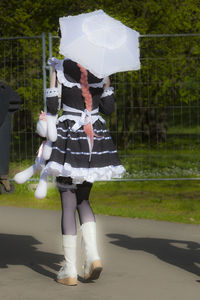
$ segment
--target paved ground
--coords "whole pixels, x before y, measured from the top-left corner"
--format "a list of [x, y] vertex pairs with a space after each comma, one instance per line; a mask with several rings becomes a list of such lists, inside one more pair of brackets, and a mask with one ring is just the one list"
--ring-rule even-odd
[[[98, 241], [104, 267], [101, 278], [96, 283], [84, 283], [80, 280], [77, 287], [68, 287], [55, 283], [55, 276], [63, 260], [60, 229], [60, 212], [38, 210], [22, 208], [0, 207], [0, 300], [25, 300], [78, 299], [82, 300], [101, 299], [171, 300], [199, 299], [200, 295], [200, 226], [132, 219], [104, 216], [97, 216]], [[79, 254], [78, 267], [80, 276], [82, 275], [81, 258]], [[78, 251], [80, 254], [80, 245]]]

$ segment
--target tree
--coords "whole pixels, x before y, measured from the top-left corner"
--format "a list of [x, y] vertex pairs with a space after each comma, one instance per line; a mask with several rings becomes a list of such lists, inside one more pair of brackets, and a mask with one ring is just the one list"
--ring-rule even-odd
[[[117, 108], [118, 120], [117, 125], [113, 117], [110, 122], [110, 127], [119, 132], [126, 131], [127, 135], [120, 134], [121, 145], [129, 147], [129, 141], [133, 131], [138, 132], [138, 141], [155, 141], [166, 140], [167, 116], [171, 113], [165, 107], [175, 103], [179, 104], [191, 102], [195, 103], [198, 99], [198, 88], [199, 68], [195, 65], [200, 53], [198, 38], [190, 40], [178, 38], [141, 38], [140, 42], [142, 67], [141, 71], [113, 76], [117, 93]], [[33, 1], [27, 0], [23, 1], [15, 0], [6, 1], [2, 0], [0, 4], [0, 36], [24, 36], [41, 35], [41, 32], [52, 32], [55, 36], [59, 23], [59, 17], [65, 15], [72, 15], [92, 11], [96, 9], [102, 9], [111, 16], [121, 21], [126, 25], [138, 31], [142, 34], [200, 33], [200, 2], [196, 0], [105, 0], [89, 0], [85, 1], [77, 0], [53, 0], [43, 1], [37, 0]], [[36, 70], [37, 56], [42, 47], [31, 44], [32, 53], [30, 62], [26, 67], [26, 73], [32, 74], [32, 88], [27, 79], [25, 86], [18, 74], [10, 83], [16, 84], [18, 91], [26, 100], [26, 108], [34, 112], [35, 117], [38, 112], [38, 101], [32, 102], [31, 99], [38, 99], [38, 95], [33, 95], [35, 86], [40, 86], [41, 90], [40, 96], [42, 96], [42, 76]], [[18, 48], [19, 59], [23, 61], [23, 51], [19, 52], [24, 43]], [[30, 43], [23, 48], [26, 52], [30, 51]], [[6, 70], [9, 79], [9, 72], [10, 64]], [[8, 58], [11, 54], [7, 49]], [[15, 72], [14, 65], [12, 71]], [[17, 80], [22, 83], [17, 84]]]

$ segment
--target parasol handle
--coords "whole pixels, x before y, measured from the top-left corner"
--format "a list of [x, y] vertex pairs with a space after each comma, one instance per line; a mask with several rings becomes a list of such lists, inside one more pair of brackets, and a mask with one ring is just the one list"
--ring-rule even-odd
[[51, 78], [50, 87], [50, 88], [54, 88], [56, 83], [56, 72], [54, 67], [53, 69]]
[[111, 82], [110, 83], [110, 78], [108, 76], [107, 79], [105, 86], [104, 84], [104, 90], [108, 88], [109, 87]]

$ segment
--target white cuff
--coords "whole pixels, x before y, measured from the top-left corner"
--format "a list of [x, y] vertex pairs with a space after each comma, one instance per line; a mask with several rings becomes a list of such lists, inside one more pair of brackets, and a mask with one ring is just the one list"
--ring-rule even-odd
[[114, 88], [113, 87], [109, 87], [105, 89], [101, 96], [101, 98], [102, 98], [112, 95], [114, 92]]
[[58, 96], [58, 88], [56, 87], [52, 88], [47, 88], [46, 91], [46, 97], [54, 97]]
[[53, 67], [55, 67], [58, 63], [59, 61], [60, 60], [55, 57], [52, 57], [48, 59], [48, 65], [49, 65]]

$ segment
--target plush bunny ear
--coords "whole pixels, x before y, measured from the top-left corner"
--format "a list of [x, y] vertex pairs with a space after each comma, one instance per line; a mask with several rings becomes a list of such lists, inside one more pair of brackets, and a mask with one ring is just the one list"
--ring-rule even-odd
[[35, 193], [35, 197], [39, 199], [43, 199], [46, 196], [47, 192], [47, 187], [48, 177], [46, 173], [47, 172], [41, 171], [39, 183], [36, 189]]
[[48, 115], [46, 115], [47, 121], [47, 137], [50, 141], [55, 142], [57, 139], [57, 130], [56, 125], [57, 115], [46, 114]]
[[17, 173], [14, 177], [15, 182], [19, 184], [21, 184], [25, 182], [31, 177], [33, 176], [37, 169], [36, 165], [35, 164], [30, 167], [21, 172]]
[[42, 153], [43, 158], [45, 161], [50, 159], [50, 158], [52, 151], [52, 142], [48, 140], [45, 144], [43, 150], [43, 155]]
[[37, 133], [42, 137], [47, 137], [47, 120], [43, 120], [39, 119], [37, 123]]

